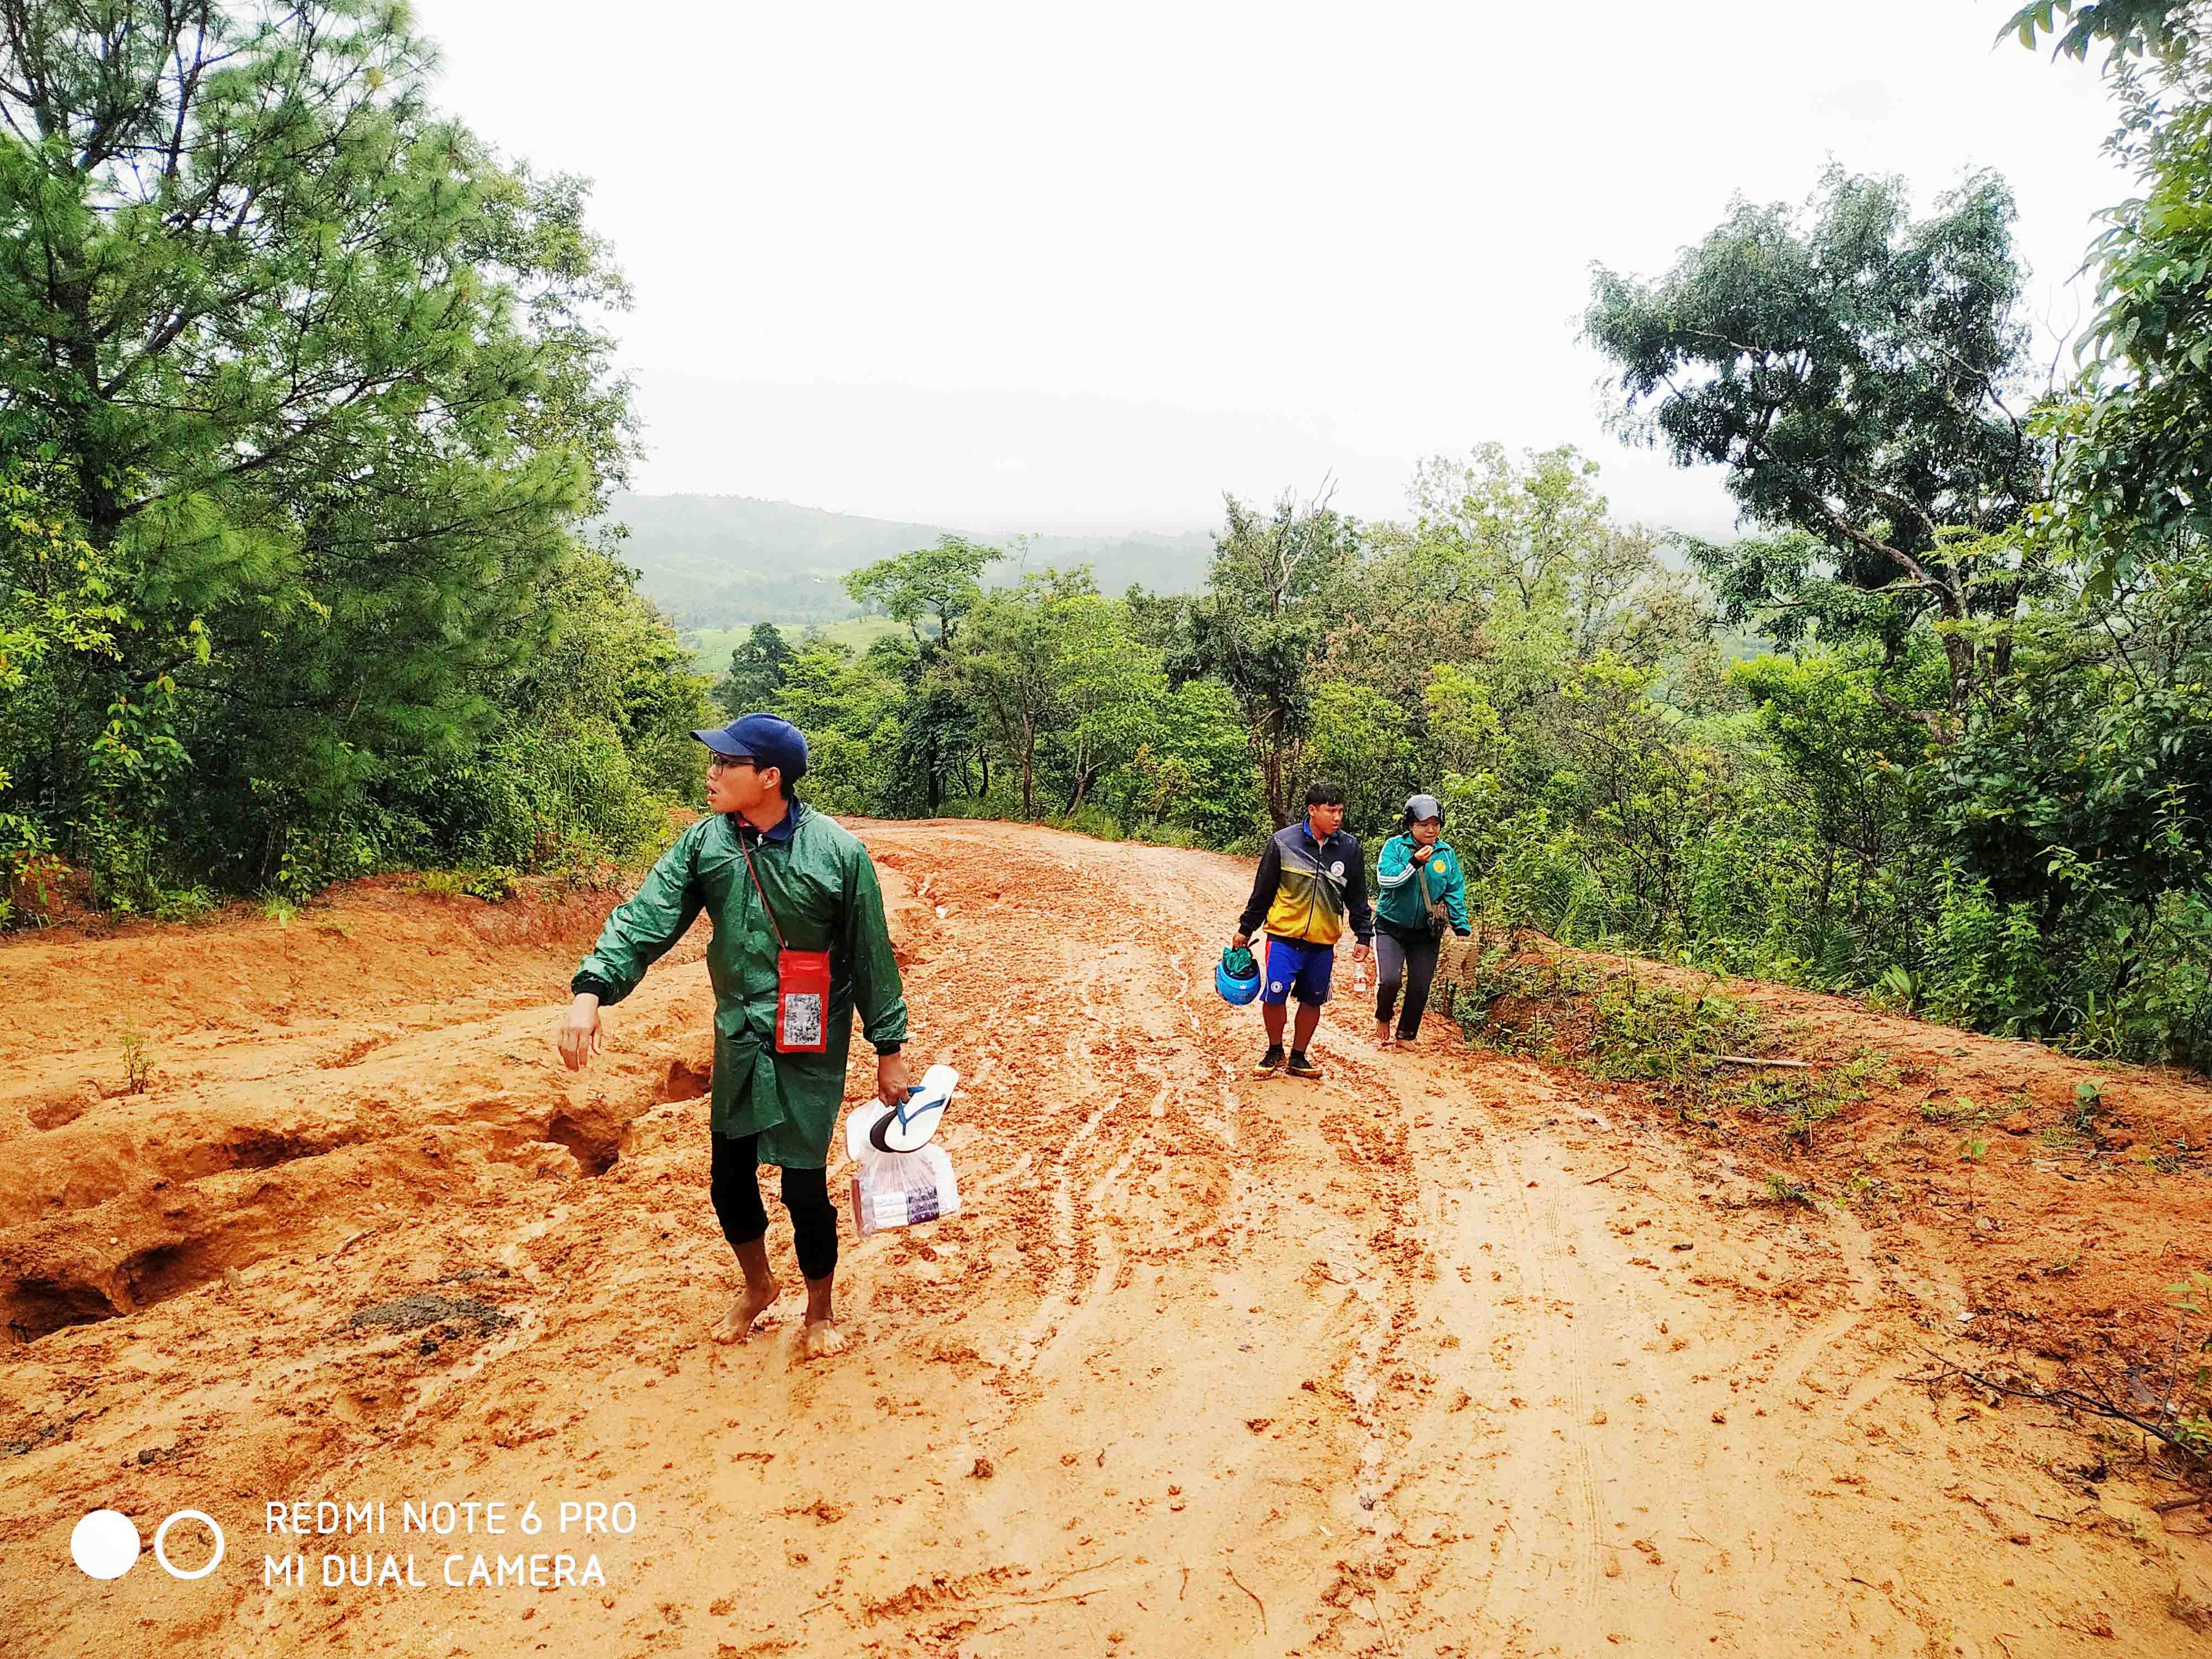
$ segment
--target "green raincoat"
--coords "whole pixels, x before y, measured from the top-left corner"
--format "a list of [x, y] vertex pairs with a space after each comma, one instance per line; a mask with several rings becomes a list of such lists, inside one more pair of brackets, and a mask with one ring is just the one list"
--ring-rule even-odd
[[733, 817], [713, 813], [689, 828], [659, 860], [638, 891], [614, 910], [572, 984], [611, 1005], [630, 994], [653, 963], [687, 931], [703, 908], [714, 921], [707, 960], [716, 1002], [710, 1121], [714, 1133], [734, 1137], [759, 1133], [759, 1158], [783, 1167], [823, 1168], [842, 1097], [853, 1012], [858, 1010], [865, 1035], [880, 1051], [897, 1046], [907, 1034], [907, 1012], [875, 869], [861, 842], [817, 811], [794, 803], [797, 821], [787, 838], [752, 840], [752, 864], [789, 948], [830, 952], [825, 1053], [778, 1054], [773, 1049], [779, 943], [748, 875]]

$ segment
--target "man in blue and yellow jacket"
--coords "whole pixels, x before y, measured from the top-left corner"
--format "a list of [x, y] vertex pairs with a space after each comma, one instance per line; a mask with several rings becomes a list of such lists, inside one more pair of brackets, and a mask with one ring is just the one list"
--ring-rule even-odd
[[1348, 921], [1356, 937], [1354, 961], [1364, 961], [1370, 951], [1374, 926], [1366, 892], [1363, 853], [1356, 838], [1343, 830], [1345, 793], [1338, 785], [1317, 781], [1307, 788], [1305, 820], [1277, 832], [1263, 852], [1250, 897], [1239, 921], [1233, 945], [1246, 947], [1255, 934], [1265, 933], [1261, 1003], [1269, 1043], [1255, 1073], [1264, 1077], [1285, 1066], [1285, 1000], [1295, 993], [1299, 1006], [1287, 1059], [1289, 1074], [1314, 1079], [1322, 1076], [1307, 1050], [1329, 995], [1334, 950]]

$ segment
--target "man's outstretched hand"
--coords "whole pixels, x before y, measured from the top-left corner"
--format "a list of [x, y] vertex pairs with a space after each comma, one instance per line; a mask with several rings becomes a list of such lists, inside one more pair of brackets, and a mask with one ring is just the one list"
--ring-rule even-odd
[[580, 1071], [601, 1048], [599, 998], [589, 992], [577, 994], [566, 1012], [557, 1043], [564, 1063], [570, 1071]]
[[908, 1066], [902, 1053], [878, 1055], [878, 1097], [886, 1105], [896, 1107], [905, 1100], [908, 1086]]

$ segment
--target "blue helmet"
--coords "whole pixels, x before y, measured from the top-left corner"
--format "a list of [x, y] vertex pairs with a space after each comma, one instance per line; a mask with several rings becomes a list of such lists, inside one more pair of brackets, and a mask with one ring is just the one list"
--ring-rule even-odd
[[1216, 969], [1216, 988], [1223, 1000], [1233, 1006], [1245, 1006], [1257, 996], [1261, 985], [1261, 971], [1250, 950], [1233, 945], [1224, 950]]

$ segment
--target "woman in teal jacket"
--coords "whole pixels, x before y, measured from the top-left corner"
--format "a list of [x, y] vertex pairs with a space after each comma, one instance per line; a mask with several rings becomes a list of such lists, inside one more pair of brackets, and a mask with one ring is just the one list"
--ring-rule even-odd
[[1463, 871], [1453, 849], [1440, 841], [1443, 810], [1434, 796], [1416, 793], [1407, 801], [1401, 832], [1385, 843], [1378, 858], [1375, 946], [1378, 975], [1376, 1039], [1379, 1048], [1393, 1047], [1391, 1019], [1402, 981], [1406, 995], [1395, 1036], [1399, 1042], [1415, 1040], [1430, 996], [1444, 921], [1462, 939], [1469, 935]]

